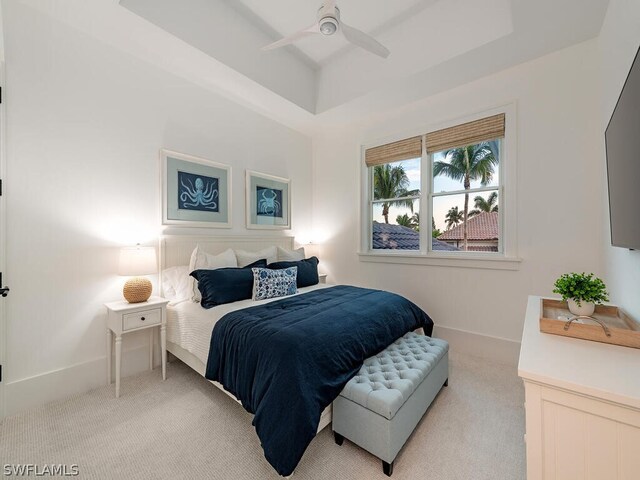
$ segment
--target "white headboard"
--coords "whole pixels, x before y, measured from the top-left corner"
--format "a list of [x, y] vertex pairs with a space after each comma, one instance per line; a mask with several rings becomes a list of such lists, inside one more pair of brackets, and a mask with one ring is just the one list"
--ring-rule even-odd
[[160, 264], [161, 270], [175, 266], [189, 265], [191, 253], [198, 244], [207, 253], [218, 254], [230, 248], [251, 251], [257, 251], [269, 246], [277, 246], [291, 250], [294, 246], [294, 236], [239, 236], [165, 235], [160, 238]]

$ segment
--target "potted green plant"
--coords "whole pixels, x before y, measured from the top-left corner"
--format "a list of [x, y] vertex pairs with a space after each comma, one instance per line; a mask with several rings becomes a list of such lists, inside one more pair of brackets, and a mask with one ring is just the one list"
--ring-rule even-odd
[[596, 304], [601, 304], [609, 300], [605, 284], [600, 278], [596, 277], [593, 273], [587, 274], [570, 273], [561, 275], [555, 282], [553, 292], [561, 295], [563, 300], [567, 301], [570, 312], [577, 316], [589, 316], [593, 315]]

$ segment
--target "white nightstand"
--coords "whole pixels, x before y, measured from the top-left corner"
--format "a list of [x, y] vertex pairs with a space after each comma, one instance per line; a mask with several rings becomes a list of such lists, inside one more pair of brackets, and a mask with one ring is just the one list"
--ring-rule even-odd
[[319, 273], [318, 275], [319, 279], [319, 283], [324, 284], [326, 284], [327, 276], [327, 274], [325, 273]]
[[162, 369], [162, 378], [166, 380], [166, 306], [169, 301], [160, 297], [151, 297], [147, 302], [137, 303], [129, 303], [123, 300], [104, 304], [108, 309], [107, 324], [107, 376], [108, 384], [111, 384], [112, 352], [112, 338], [115, 334], [115, 350], [116, 360], [115, 371], [116, 397], [120, 396], [121, 350], [122, 335], [131, 332], [149, 329], [149, 368], [153, 369], [153, 329], [159, 326], [160, 334]]

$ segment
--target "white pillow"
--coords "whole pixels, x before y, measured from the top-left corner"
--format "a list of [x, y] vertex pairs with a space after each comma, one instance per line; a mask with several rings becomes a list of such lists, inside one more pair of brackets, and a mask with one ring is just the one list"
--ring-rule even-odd
[[[199, 269], [204, 269], [211, 270], [228, 267], [237, 267], [238, 265], [234, 251], [229, 249], [217, 255], [212, 255], [205, 252], [200, 249], [198, 244], [192, 253], [189, 266], [189, 273]], [[201, 301], [201, 294], [197, 287], [197, 282], [194, 278], [190, 276], [191, 299], [196, 302]]]
[[235, 255], [237, 259], [237, 267], [244, 267], [253, 263], [261, 259], [266, 259], [268, 264], [276, 262], [278, 258], [276, 246], [272, 246], [256, 252], [252, 252], [241, 250], [235, 250]]
[[277, 256], [279, 262], [284, 261], [299, 261], [305, 259], [305, 251], [303, 247], [299, 248], [295, 250], [288, 250], [277, 246]]
[[191, 286], [191, 281], [193, 278], [189, 276], [189, 267], [185, 265], [167, 268], [162, 271], [162, 296], [172, 302], [178, 302], [190, 299], [192, 295]]

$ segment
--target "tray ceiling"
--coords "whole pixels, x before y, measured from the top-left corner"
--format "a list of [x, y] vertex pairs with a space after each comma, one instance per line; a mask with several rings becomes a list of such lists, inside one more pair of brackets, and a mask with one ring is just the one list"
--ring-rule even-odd
[[229, 75], [193, 80], [224, 84], [224, 90], [238, 81], [231, 78], [238, 74], [248, 79], [240, 91], [228, 92], [234, 96], [267, 100], [258, 102], [273, 104], [277, 95], [283, 100], [282, 111], [292, 112], [298, 107], [301, 115], [311, 121], [351, 115], [362, 115], [393, 98], [407, 102], [443, 91], [517, 64], [595, 37], [599, 33], [609, 0], [537, 0], [533, 2], [518, 0], [337, 0], [343, 21], [374, 36], [391, 50], [391, 56], [385, 60], [350, 45], [338, 35], [334, 37], [314, 36], [281, 49], [264, 52], [261, 47], [312, 24], [322, 0], [120, 0], [119, 5], [163, 30], [175, 39], [176, 44], [188, 45], [209, 57], [210, 62], [203, 60], [200, 70], [229, 68]]
[[[411, 15], [433, 4], [436, 0], [344, 0], [338, 2], [342, 21], [367, 33], [380, 33], [403, 21]], [[314, 23], [317, 11], [323, 0], [283, 0], [275, 1], [253, 0], [236, 0], [271, 27], [273, 31], [284, 37]], [[320, 65], [330, 57], [350, 45], [339, 35], [324, 37], [317, 36], [305, 38], [296, 43], [296, 47], [316, 63]]]

